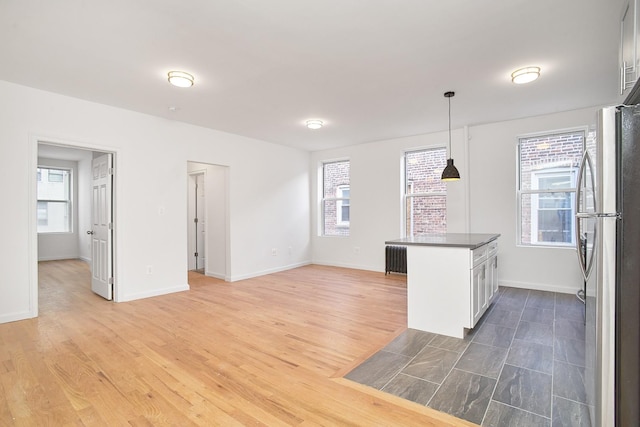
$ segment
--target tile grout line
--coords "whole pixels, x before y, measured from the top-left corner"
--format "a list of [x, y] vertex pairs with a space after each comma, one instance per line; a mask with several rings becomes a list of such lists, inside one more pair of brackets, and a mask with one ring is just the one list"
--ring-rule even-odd
[[[527, 297], [525, 298], [525, 302], [522, 308], [520, 313], [520, 317], [518, 321], [518, 325], [515, 330], [514, 334], [510, 342], [507, 353], [501, 367], [497, 378], [489, 399], [489, 403], [485, 409], [480, 425], [484, 423], [489, 407], [496, 391], [499, 380], [501, 376], [509, 354], [514, 340], [517, 333], [518, 327], [522, 319], [524, 312], [525, 307], [530, 295], [530, 291], [527, 291]], [[503, 298], [503, 293], [496, 302], [497, 303]], [[520, 407], [516, 409], [521, 409]]]
[[[399, 369], [379, 390], [381, 391], [399, 375], [408, 365], [412, 363], [419, 354], [427, 347], [429, 347], [429, 345], [437, 336], [438, 335], [434, 335], [414, 356], [410, 358], [411, 359]], [[397, 353], [393, 352], [391, 353], [402, 355], [401, 353]], [[417, 377], [413, 377], [416, 378], [423, 380], [424, 379]], [[407, 328], [408, 332], [409, 328]], [[430, 382], [432, 381], [427, 381]]]
[[444, 383], [451, 373], [455, 368], [455, 366], [468, 348], [472, 341], [473, 340], [470, 340], [465, 347], [459, 354], [458, 358], [453, 363], [451, 368], [448, 372], [444, 377], [430, 398], [425, 406], [429, 407], [429, 405]]

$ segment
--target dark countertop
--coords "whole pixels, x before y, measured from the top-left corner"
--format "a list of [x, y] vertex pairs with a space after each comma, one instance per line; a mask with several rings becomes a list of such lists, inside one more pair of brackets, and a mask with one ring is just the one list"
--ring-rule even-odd
[[421, 235], [393, 240], [385, 241], [385, 245], [402, 245], [425, 246], [433, 246], [456, 247], [474, 249], [486, 244], [498, 238], [501, 234], [455, 233], [444, 233], [442, 234], [433, 234]]

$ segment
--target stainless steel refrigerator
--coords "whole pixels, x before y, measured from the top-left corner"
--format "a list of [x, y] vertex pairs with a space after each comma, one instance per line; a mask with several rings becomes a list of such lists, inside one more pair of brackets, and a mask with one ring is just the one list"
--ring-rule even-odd
[[592, 426], [597, 427], [622, 426], [640, 426], [640, 383], [639, 378], [640, 356], [640, 106], [607, 107], [598, 112], [595, 142], [586, 148], [578, 176], [576, 228], [577, 253], [585, 280], [583, 294], [585, 301], [586, 365], [584, 378]]

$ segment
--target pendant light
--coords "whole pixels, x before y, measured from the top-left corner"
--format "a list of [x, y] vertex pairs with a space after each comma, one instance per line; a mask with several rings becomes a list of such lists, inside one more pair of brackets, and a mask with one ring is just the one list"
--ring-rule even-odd
[[455, 181], [460, 179], [460, 175], [458, 170], [454, 165], [454, 161], [451, 157], [451, 99], [456, 93], [452, 91], [444, 92], [444, 97], [448, 98], [449, 104], [449, 119], [448, 123], [449, 141], [449, 157], [447, 160], [447, 164], [445, 168], [442, 173], [441, 180], [444, 181]]

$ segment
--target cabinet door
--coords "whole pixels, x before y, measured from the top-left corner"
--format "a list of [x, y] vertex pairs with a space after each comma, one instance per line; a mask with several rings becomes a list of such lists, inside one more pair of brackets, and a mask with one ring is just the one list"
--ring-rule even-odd
[[471, 297], [471, 311], [472, 325], [474, 326], [483, 314], [487, 304], [486, 299], [486, 263], [477, 266], [472, 270]]
[[620, 63], [620, 94], [623, 94], [632, 88], [637, 78], [638, 71], [637, 62], [637, 49], [636, 0], [630, 0], [624, 5], [621, 21]]
[[498, 290], [498, 272], [497, 268], [498, 264], [498, 260], [497, 255], [493, 255], [487, 262], [487, 284], [486, 286], [488, 290], [488, 303], [491, 303], [497, 294]]
[[485, 295], [485, 305], [484, 309], [486, 310], [492, 301], [493, 297], [493, 267], [492, 269], [493, 263], [493, 257], [490, 257], [485, 264]]

